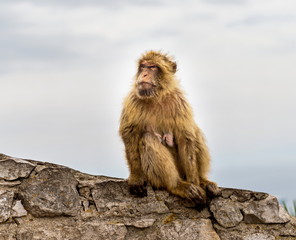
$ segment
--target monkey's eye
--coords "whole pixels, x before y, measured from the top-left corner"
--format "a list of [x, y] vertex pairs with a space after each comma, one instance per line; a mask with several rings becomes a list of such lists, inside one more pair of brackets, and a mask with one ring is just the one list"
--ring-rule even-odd
[[156, 70], [157, 68], [157, 66], [155, 65], [150, 65], [152, 66], [148, 66], [146, 67], [152, 70]]
[[154, 71], [158, 69], [159, 68], [155, 65], [151, 65], [141, 64], [139, 65], [139, 69], [143, 70], [145, 68], [149, 69]]

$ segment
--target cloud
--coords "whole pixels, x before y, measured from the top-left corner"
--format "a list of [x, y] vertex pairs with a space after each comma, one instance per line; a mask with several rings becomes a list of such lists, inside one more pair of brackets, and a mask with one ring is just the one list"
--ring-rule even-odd
[[127, 5], [151, 6], [156, 6], [163, 5], [165, 1], [161, 0], [154, 0], [150, 1], [140, 0], [126, 0], [122, 1], [112, 0], [88, 0], [82, 1], [76, 0], [66, 1], [50, 0], [46, 0], [41, 2], [37, 0], [30, 1], [34, 3], [34, 4], [39, 5], [51, 6], [53, 5], [69, 7], [80, 7], [84, 6], [105, 7], [109, 7], [115, 9], [118, 7], [123, 7]]
[[227, 5], [244, 5], [248, 3], [250, 1], [246, 0], [203, 0], [205, 3], [210, 4]]
[[296, 22], [296, 16], [294, 15], [276, 15], [268, 13], [264, 16], [265, 15], [252, 15], [248, 16], [243, 19], [229, 24], [229, 26], [234, 27], [236, 27], [244, 25], [250, 25], [269, 24], [295, 24]]

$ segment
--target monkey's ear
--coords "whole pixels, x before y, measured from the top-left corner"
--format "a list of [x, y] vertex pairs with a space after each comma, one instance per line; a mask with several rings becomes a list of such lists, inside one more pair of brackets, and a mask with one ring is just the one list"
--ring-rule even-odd
[[177, 63], [176, 62], [172, 62], [172, 70], [174, 74], [177, 70]]

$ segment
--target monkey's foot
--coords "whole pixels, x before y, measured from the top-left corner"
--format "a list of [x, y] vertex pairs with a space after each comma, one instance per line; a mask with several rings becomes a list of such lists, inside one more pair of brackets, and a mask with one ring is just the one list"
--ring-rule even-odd
[[203, 185], [204, 185], [204, 189], [206, 190], [208, 196], [211, 197], [219, 196], [221, 194], [221, 190], [220, 189], [215, 182], [212, 182], [207, 180]]
[[139, 197], [143, 197], [147, 196], [147, 181], [142, 177], [136, 176], [138, 175], [133, 175], [131, 174], [128, 179], [128, 183], [129, 189], [130, 194], [135, 195]]
[[129, 185], [129, 188], [130, 194], [135, 195], [139, 197], [146, 197], [147, 195], [147, 189], [146, 185]]
[[190, 198], [190, 200], [194, 202], [196, 204], [205, 204], [206, 202], [206, 194], [204, 190], [202, 188], [195, 185], [192, 185], [191, 187], [193, 191], [192, 190], [193, 194]]
[[205, 190], [200, 187], [190, 183], [183, 181], [179, 183], [178, 183], [177, 187], [171, 190], [172, 193], [181, 197], [184, 198], [190, 199], [192, 201], [197, 204], [204, 204], [206, 201], [206, 195]]

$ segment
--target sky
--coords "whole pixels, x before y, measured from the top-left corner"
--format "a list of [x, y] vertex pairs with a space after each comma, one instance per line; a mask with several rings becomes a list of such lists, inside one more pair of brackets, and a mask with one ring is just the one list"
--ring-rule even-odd
[[118, 134], [119, 120], [123, 100], [131, 87], [136, 70], [136, 62], [140, 55], [148, 50], [161, 50], [173, 56], [178, 64], [177, 76], [194, 111], [195, 120], [205, 134], [212, 158], [211, 179], [217, 182], [219, 186], [248, 189], [270, 193], [282, 199], [296, 199], [296, 192], [293, 188], [296, 181], [296, 130], [295, 126], [296, 118], [296, 66], [296, 2], [292, 0], [154, 0], [150, 1], [138, 0], [86, 0], [82, 1], [38, 0], [11, 0], [0, 2], [0, 152], [11, 156], [57, 163], [91, 174], [127, 178], [128, 172], [124, 154], [124, 146]]

